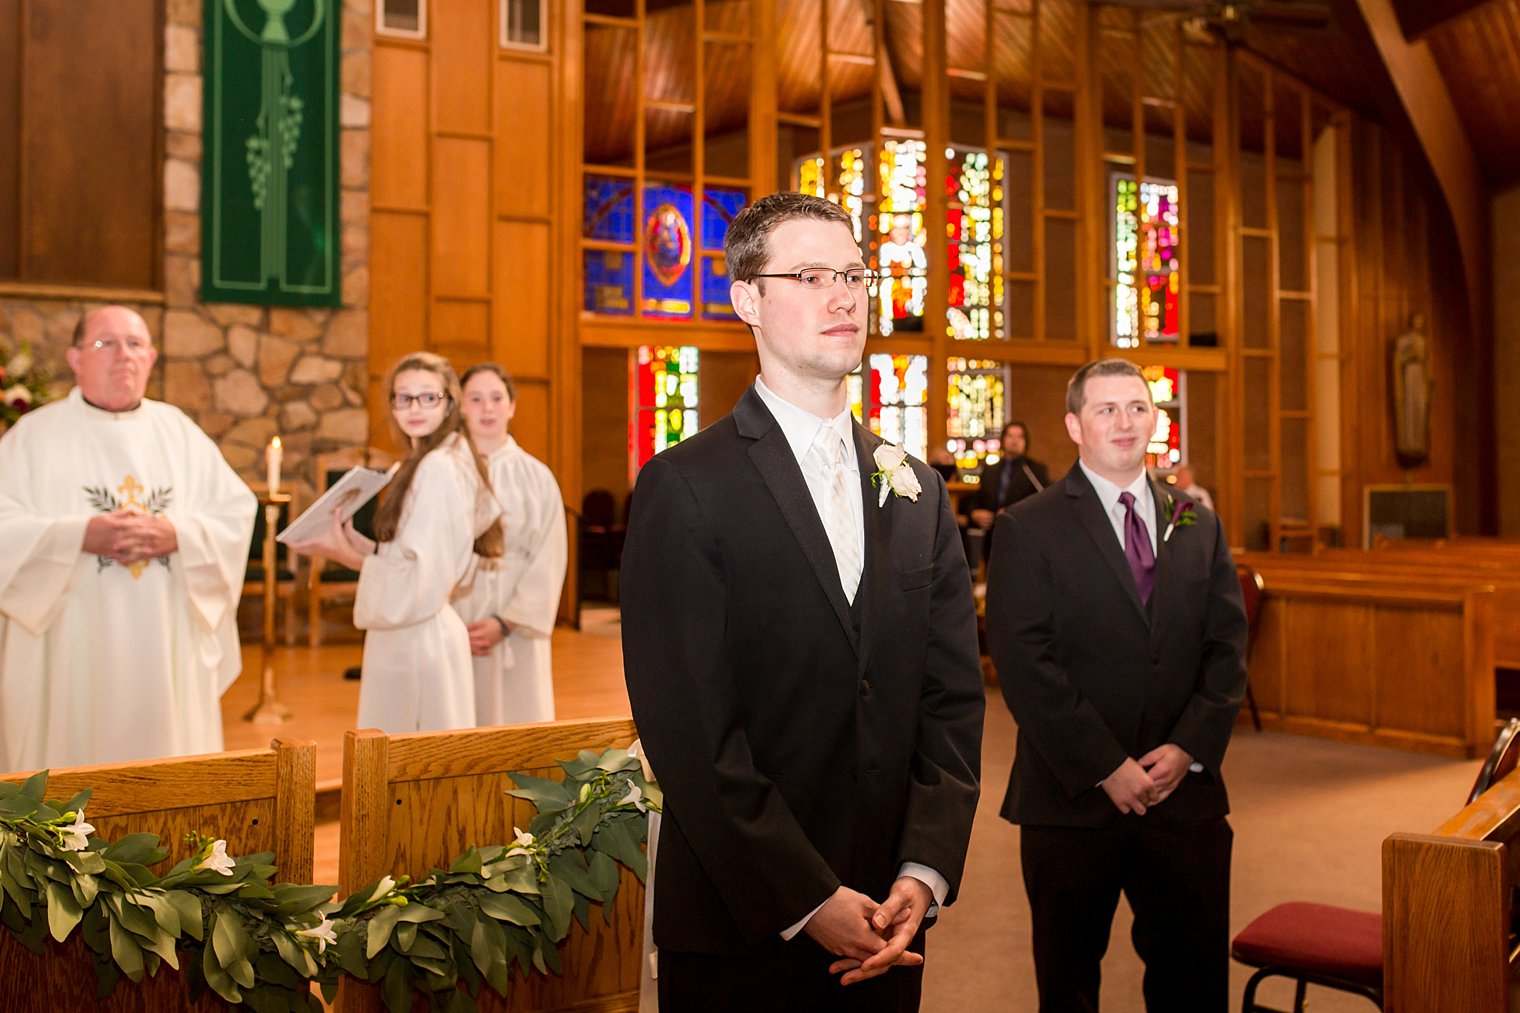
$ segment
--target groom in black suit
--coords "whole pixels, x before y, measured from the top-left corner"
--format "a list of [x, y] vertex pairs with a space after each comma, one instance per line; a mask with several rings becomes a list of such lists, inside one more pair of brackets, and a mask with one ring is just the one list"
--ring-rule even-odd
[[851, 417], [844, 379], [862, 360], [871, 285], [846, 212], [826, 201], [795, 193], [764, 197], [734, 219], [724, 245], [733, 305], [755, 336], [762, 373], [729, 415], [652, 459], [640, 474], [623, 557], [622, 610], [625, 672], [634, 718], [666, 802], [653, 888], [661, 1011], [918, 1009], [925, 918], [954, 898], [977, 801], [983, 707], [972, 592], [946, 489], [938, 474], [883, 442]]
[[1143, 462], [1156, 417], [1148, 385], [1136, 365], [1112, 358], [1083, 366], [1068, 384], [1066, 426], [1080, 457], [1063, 481], [1005, 511], [998, 520], [987, 594], [988, 640], [1003, 692], [1018, 727], [1017, 753], [1002, 815], [1021, 826], [1022, 867], [1033, 920], [1033, 946], [1042, 1013], [1098, 1010], [1100, 967], [1121, 891], [1134, 912], [1133, 941], [1146, 967], [1143, 987], [1148, 1011], [1224, 1012], [1228, 1004], [1228, 911], [1231, 835], [1220, 768], [1245, 689], [1246, 624], [1236, 572], [1221, 524], [1213, 513], [1149, 480]]

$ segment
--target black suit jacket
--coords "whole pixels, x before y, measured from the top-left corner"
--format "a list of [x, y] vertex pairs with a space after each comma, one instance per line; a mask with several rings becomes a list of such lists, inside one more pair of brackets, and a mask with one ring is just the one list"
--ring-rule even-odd
[[776, 935], [826, 900], [841, 883], [883, 900], [903, 861], [925, 863], [958, 885], [976, 805], [983, 709], [971, 588], [944, 482], [922, 463], [908, 458], [923, 489], [916, 502], [890, 495], [881, 507], [868, 480], [878, 437], [856, 425], [865, 525], [864, 568], [854, 610], [843, 594], [830, 544], [784, 433], [751, 387], [730, 415], [650, 460], [639, 477], [621, 570], [625, 673], [634, 717], [666, 802], [655, 881], [654, 936], [663, 949], [729, 954]]
[[[1018, 726], [1017, 752], [1002, 815], [1020, 824], [1100, 827], [1124, 819], [1195, 820], [1225, 815], [1229, 808], [1220, 768], [1245, 689], [1246, 623], [1237, 576], [1221, 524], [1213, 511], [1193, 505], [1195, 523], [1164, 536], [1176, 503], [1192, 502], [1152, 482], [1157, 509], [1156, 581], [1149, 605], [1143, 604], [1120, 543], [1086, 474], [1075, 465], [1061, 482], [1005, 511], [998, 519], [987, 590], [987, 637], [1004, 696]], [[1187, 773], [1171, 797], [1142, 817], [1122, 816], [1098, 785], [1128, 757], [1137, 758], [1167, 741], [1179, 745], [1205, 767], [1202, 773]]]
[[[983, 509], [995, 512], [1035, 494], [1050, 485], [1048, 470], [1044, 464], [1022, 455], [1016, 458], [1004, 458], [984, 469], [977, 487], [961, 498], [961, 513], [969, 519], [972, 510]], [[1006, 496], [999, 497], [1003, 471], [1012, 469]], [[1024, 471], [1022, 465], [1027, 465], [1038, 481], [1040, 488], [1036, 488]]]

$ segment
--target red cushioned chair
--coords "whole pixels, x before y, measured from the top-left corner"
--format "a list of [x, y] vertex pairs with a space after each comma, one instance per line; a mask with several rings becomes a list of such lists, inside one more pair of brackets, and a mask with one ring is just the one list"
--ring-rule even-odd
[[[1245, 987], [1241, 1013], [1283, 1013], [1259, 1003], [1255, 997], [1260, 983], [1271, 976], [1293, 979], [1296, 983], [1292, 1013], [1303, 1013], [1307, 986], [1314, 984], [1364, 996], [1381, 1009], [1383, 982], [1383, 928], [1381, 914], [1306, 902], [1289, 902], [1273, 907], [1246, 926], [1232, 941], [1231, 957], [1257, 969]], [[1520, 718], [1512, 718], [1498, 735], [1470, 793], [1469, 805], [1494, 783], [1515, 769], [1520, 758]]]

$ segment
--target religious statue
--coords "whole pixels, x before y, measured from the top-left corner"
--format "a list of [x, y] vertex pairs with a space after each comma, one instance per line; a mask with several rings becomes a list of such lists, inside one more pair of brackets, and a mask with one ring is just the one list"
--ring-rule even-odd
[[1391, 353], [1395, 442], [1396, 455], [1402, 468], [1413, 468], [1425, 463], [1429, 456], [1429, 419], [1432, 388], [1424, 314], [1416, 313], [1411, 316], [1408, 329], [1393, 339]]

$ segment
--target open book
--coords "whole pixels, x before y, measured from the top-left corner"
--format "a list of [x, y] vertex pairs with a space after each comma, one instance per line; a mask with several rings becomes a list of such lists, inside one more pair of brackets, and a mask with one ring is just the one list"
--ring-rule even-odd
[[341, 520], [346, 521], [388, 484], [399, 465], [393, 464], [388, 470], [382, 471], [362, 466], [356, 466], [343, 475], [341, 479], [328, 488], [314, 503], [277, 535], [277, 541], [287, 544], [303, 542], [320, 536], [330, 527], [332, 510], [339, 509]]

